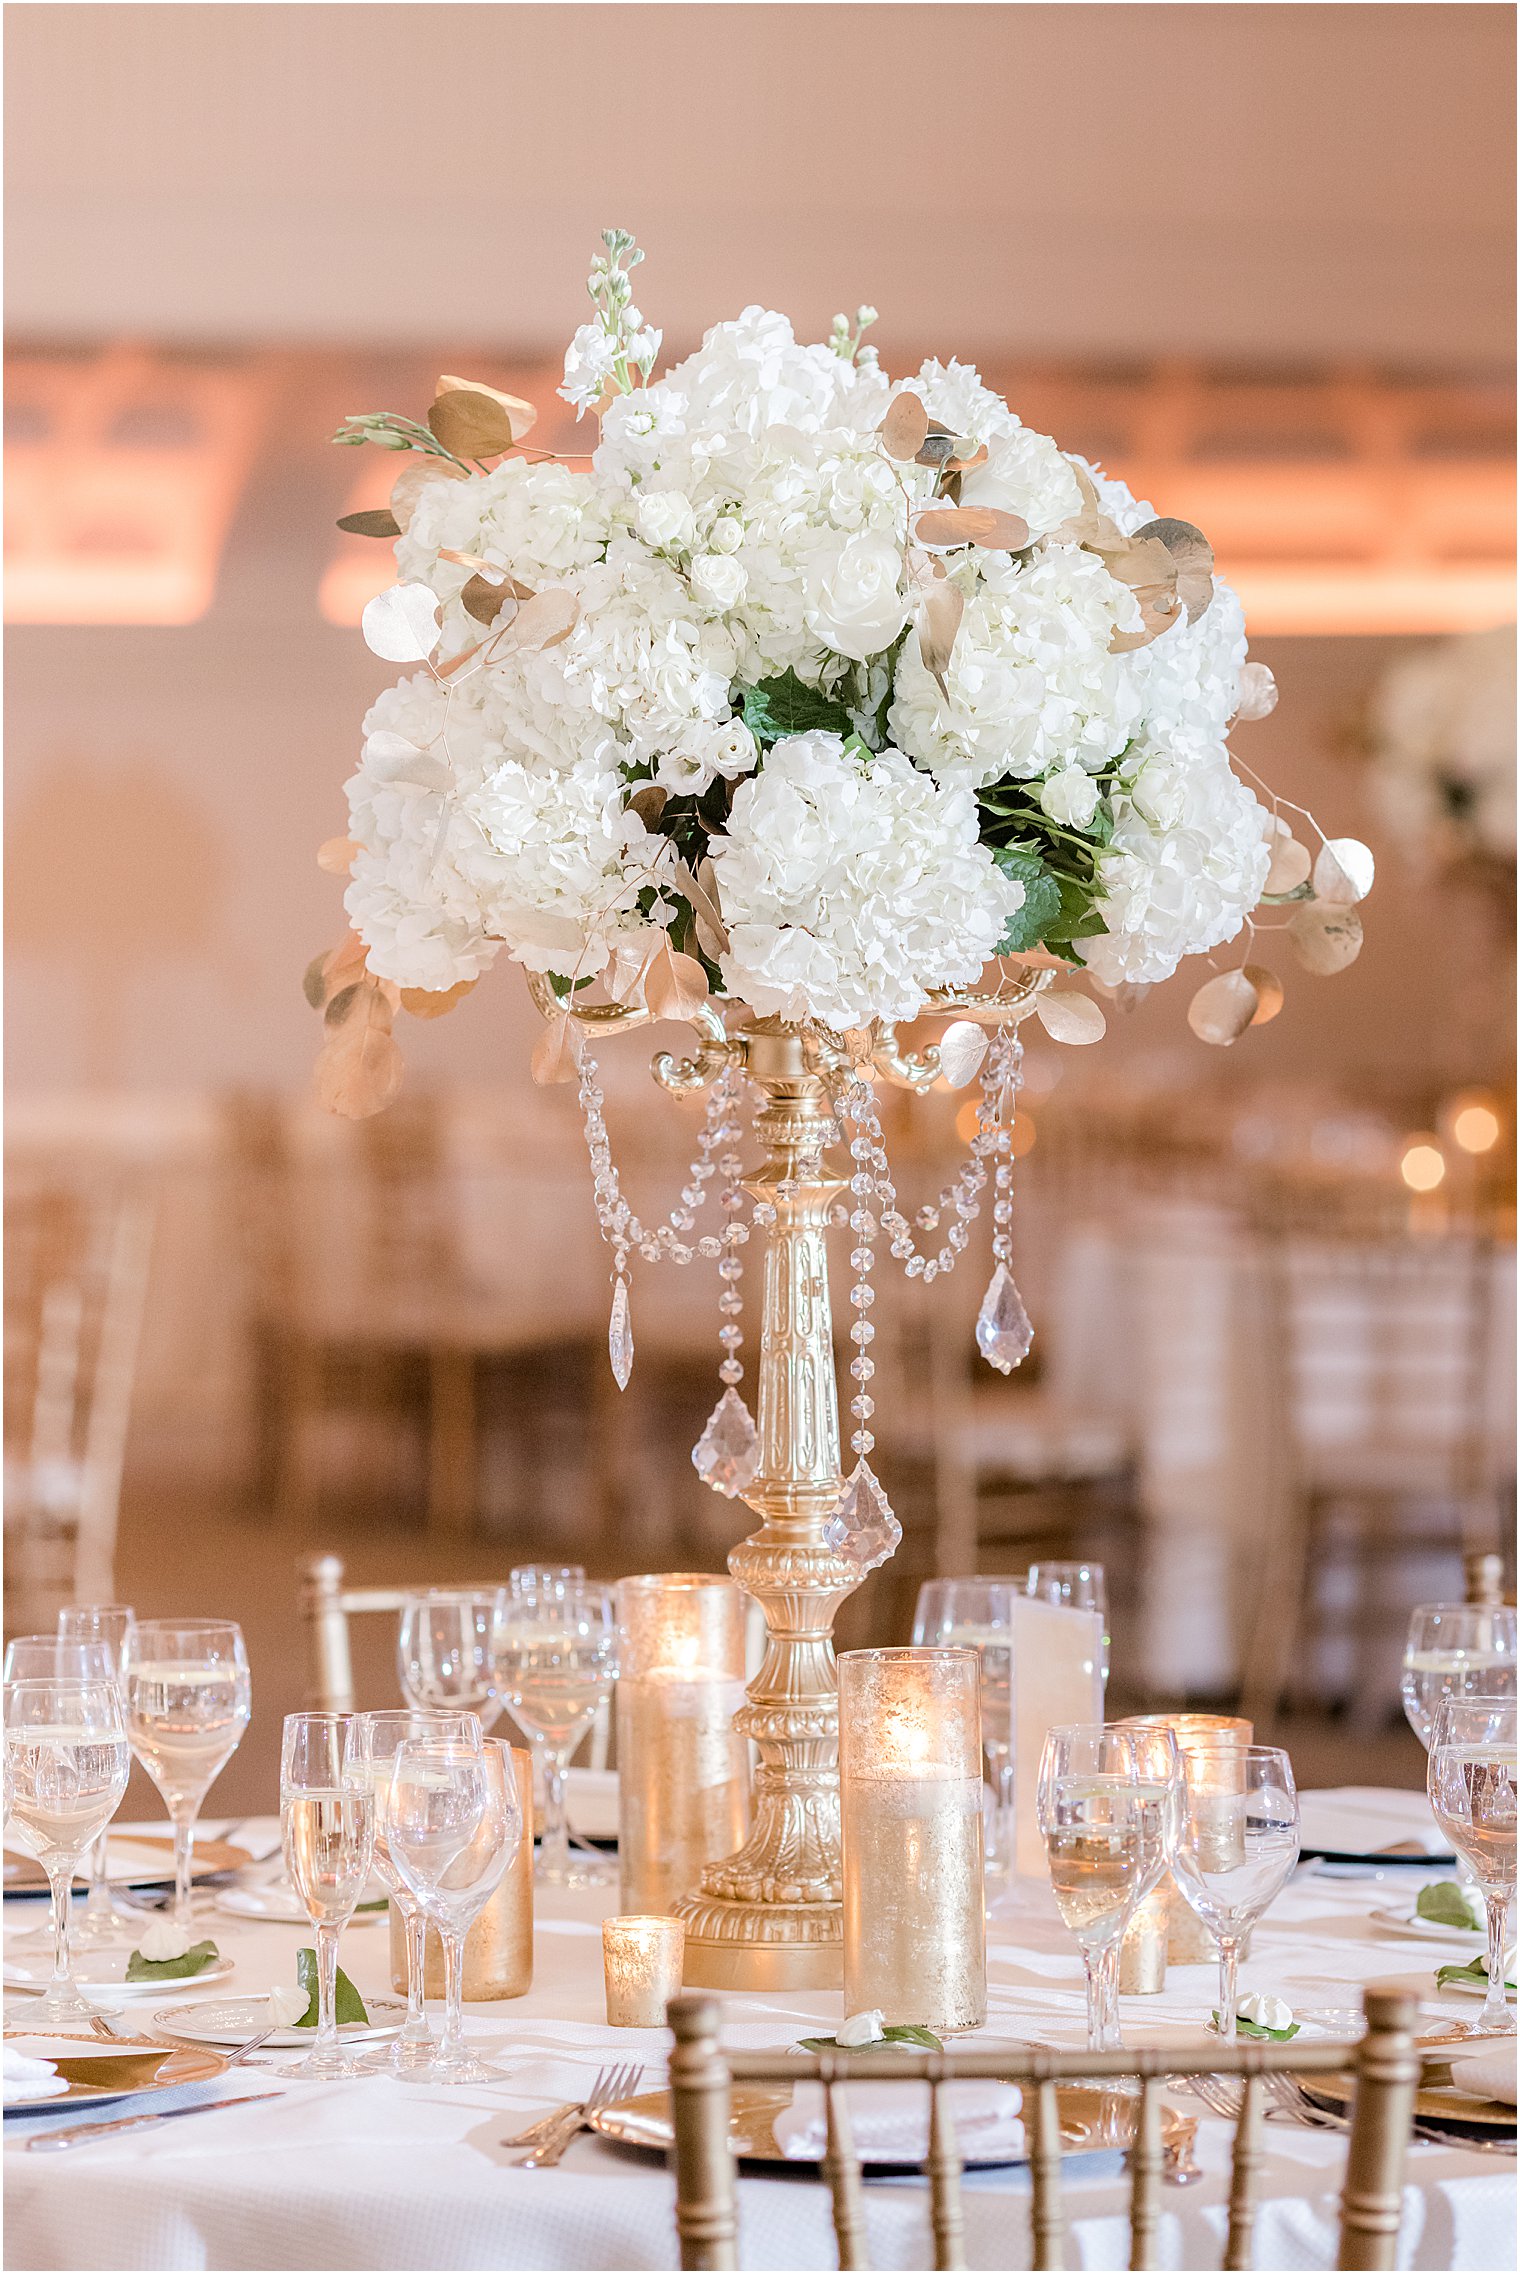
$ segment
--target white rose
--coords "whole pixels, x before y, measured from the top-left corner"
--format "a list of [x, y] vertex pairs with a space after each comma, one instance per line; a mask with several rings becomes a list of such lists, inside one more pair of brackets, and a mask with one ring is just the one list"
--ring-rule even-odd
[[878, 2008], [848, 2017], [837, 2032], [836, 2043], [842, 2049], [858, 2049], [881, 2041], [885, 2033], [884, 2012]]
[[271, 2022], [278, 2027], [292, 2027], [301, 2020], [310, 2002], [308, 1993], [283, 1985], [274, 1985], [268, 1990], [267, 1999]]
[[842, 655], [861, 662], [887, 649], [905, 626], [907, 608], [900, 586], [902, 563], [899, 547], [886, 536], [859, 534], [822, 548], [806, 566], [806, 618], [815, 634]]
[[638, 496], [635, 511], [635, 526], [640, 539], [655, 550], [680, 548], [689, 544], [694, 531], [694, 514], [690, 500], [678, 490], [642, 490]]
[[1263, 1993], [1250, 1993], [1239, 2000], [1238, 2016], [1263, 2028], [1285, 2030], [1293, 2024], [1293, 2012], [1291, 2006], [1282, 1999]]
[[706, 605], [724, 611], [735, 608], [743, 596], [748, 582], [747, 571], [739, 560], [731, 555], [709, 553], [695, 556], [690, 567], [690, 582], [695, 596]]
[[170, 1961], [183, 1957], [190, 1948], [192, 1939], [188, 1931], [167, 1919], [155, 1919], [146, 1929], [138, 1946], [140, 1954], [145, 1960], [156, 1963]]
[[1100, 791], [1097, 782], [1079, 765], [1070, 765], [1046, 778], [1039, 792], [1039, 804], [1047, 816], [1059, 825], [1083, 829], [1091, 822], [1100, 801]]

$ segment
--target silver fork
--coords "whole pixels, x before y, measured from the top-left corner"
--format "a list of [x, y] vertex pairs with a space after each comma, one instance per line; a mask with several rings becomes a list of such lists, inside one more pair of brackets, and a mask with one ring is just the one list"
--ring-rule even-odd
[[634, 2094], [642, 2075], [642, 2063], [628, 2062], [603, 2068], [597, 2075], [584, 2103], [572, 2106], [560, 2119], [556, 2127], [546, 2133], [528, 2152], [517, 2159], [519, 2168], [546, 2168], [557, 2165], [571, 2142], [583, 2128], [587, 2128], [589, 2118], [600, 2110]]
[[[105, 2016], [98, 2014], [92, 2017], [91, 2026], [97, 2035], [111, 2042], [125, 2044], [162, 2045], [165, 2040], [173, 2044], [199, 2047], [202, 2041], [177, 2037], [173, 2032], [166, 2031], [159, 2037], [132, 2035], [116, 2030]], [[226, 2061], [229, 2067], [238, 2065], [259, 2048], [275, 2033], [275, 2025], [271, 2025], [240, 2045], [228, 2051]]]

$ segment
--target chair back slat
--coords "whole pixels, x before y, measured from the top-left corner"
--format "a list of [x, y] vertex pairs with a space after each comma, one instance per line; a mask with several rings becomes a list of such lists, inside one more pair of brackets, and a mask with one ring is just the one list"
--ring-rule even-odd
[[1157, 2265], [1157, 2235], [1163, 2151], [1162, 2146], [1161, 2112], [1156, 2079], [1147, 2076], [1141, 2083], [1134, 2141], [1130, 2153], [1132, 2172], [1130, 2268], [1147, 2270]]
[[861, 2175], [847, 2104], [842, 2087], [832, 2082], [826, 2062], [823, 2069], [826, 2118], [826, 2142], [822, 2168], [830, 2188], [839, 2266], [842, 2270], [867, 2268]]
[[929, 2170], [935, 2270], [939, 2273], [964, 2268], [964, 2226], [961, 2184], [962, 2168], [947, 2086], [939, 2076], [931, 2080]]
[[1369, 2031], [1362, 2046], [1347, 2163], [1338, 2267], [1342, 2269], [1382, 2270], [1396, 2265], [1405, 2149], [1409, 2139], [1420, 2075], [1420, 2057], [1414, 2039], [1418, 2000], [1406, 1992], [1368, 1991], [1364, 1999]]
[[1253, 2267], [1253, 2249], [1261, 2155], [1261, 2130], [1265, 2084], [1259, 2074], [1246, 2077], [1241, 2112], [1237, 2124], [1232, 2162], [1229, 2220], [1224, 2266], [1228, 2274]]
[[674, 2040], [669, 2067], [675, 2141], [673, 2152], [677, 2198], [677, 2221], [682, 2269], [716, 2269], [718, 2274], [728, 2274], [737, 2267], [737, 2215], [734, 2164], [729, 2147], [730, 2073], [718, 2045], [719, 2003], [712, 1998], [686, 1993], [672, 2002], [668, 2012]]
[[1063, 2207], [1060, 2121], [1054, 2081], [1044, 2078], [1025, 2093], [1025, 2120], [1030, 2129], [1032, 2192], [1033, 2264], [1038, 2274], [1059, 2274], [1065, 2263], [1065, 2220]]

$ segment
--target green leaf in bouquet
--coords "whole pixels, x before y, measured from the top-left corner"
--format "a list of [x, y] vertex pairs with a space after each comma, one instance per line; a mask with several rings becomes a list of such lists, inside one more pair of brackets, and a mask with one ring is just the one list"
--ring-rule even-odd
[[1021, 906], [1012, 915], [997, 950], [1000, 955], [1022, 952], [1038, 947], [1049, 926], [1059, 921], [1062, 908], [1062, 896], [1059, 883], [1036, 852], [1021, 847], [1010, 846], [994, 849], [993, 860], [1001, 872], [1023, 884], [1025, 897]]
[[[1299, 2033], [1301, 2025], [1295, 2022], [1283, 2029], [1273, 2029], [1237, 2015], [1236, 2027], [1239, 2037], [1280, 2042], [1287, 2042]], [[1213, 2009], [1212, 2018], [1216, 2031], [1219, 2027], [1220, 2018], [1218, 2010]]]
[[[1437, 1988], [1463, 1984], [1486, 1990], [1488, 1986], [1487, 1959], [1481, 1956], [1464, 1965], [1444, 1964], [1436, 1971]], [[1504, 1984], [1505, 1990], [1515, 1990], [1516, 1981], [1507, 1978]]]
[[[319, 2016], [319, 1999], [317, 1957], [314, 1948], [303, 1947], [297, 1951], [297, 1985], [308, 1993], [307, 2009], [292, 2026], [299, 2028], [316, 2028]], [[368, 2025], [369, 2017], [360, 1993], [341, 1967], [336, 1972], [334, 2007], [336, 2025], [340, 2027], [350, 2024]]]
[[778, 677], [738, 690], [744, 722], [762, 745], [767, 746], [785, 736], [817, 730], [831, 731], [847, 738], [854, 728], [848, 707], [838, 699], [806, 685], [792, 669]]
[[1435, 1924], [1475, 1931], [1480, 1930], [1482, 1922], [1474, 1917], [1471, 1903], [1463, 1887], [1457, 1881], [1441, 1881], [1423, 1887], [1417, 1896], [1415, 1908], [1418, 1917]]
[[157, 1961], [146, 1959], [139, 1950], [133, 1950], [128, 1959], [125, 1974], [126, 1982], [151, 1982], [187, 1979], [199, 1974], [219, 1961], [220, 1953], [215, 1941], [207, 1939], [193, 1945], [177, 1958]]

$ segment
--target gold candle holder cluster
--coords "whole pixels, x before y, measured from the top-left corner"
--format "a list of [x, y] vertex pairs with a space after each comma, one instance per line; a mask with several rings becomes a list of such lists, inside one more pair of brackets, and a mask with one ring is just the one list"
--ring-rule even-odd
[[607, 2023], [615, 2027], [665, 2027], [667, 2004], [681, 1991], [685, 1940], [684, 1922], [667, 1916], [626, 1915], [607, 1918], [602, 1923], [602, 1933]]
[[[1201, 1713], [1164, 1713], [1129, 1717], [1116, 1725], [1121, 1728], [1170, 1730], [1189, 1773], [1192, 1789], [1224, 1795], [1240, 1788], [1230, 1775], [1230, 1757], [1253, 1742], [1253, 1724], [1245, 1718]], [[1155, 1893], [1165, 1896], [1167, 1908], [1166, 1960], [1178, 1964], [1213, 1962], [1218, 1952], [1214, 1939], [1182, 1894], [1170, 1872]]]
[[843, 1882], [844, 2004], [846, 2015], [879, 2008], [889, 2024], [912, 2023], [943, 2033], [971, 2029], [985, 2021], [987, 2008], [979, 1655], [955, 1648], [901, 1648], [845, 1653], [838, 1659]]
[[705, 1867], [741, 1846], [749, 1826], [749, 1781], [745, 1742], [733, 1723], [744, 1702], [744, 1599], [731, 1579], [706, 1574], [678, 1573], [627, 1577], [616, 1588], [621, 1657], [617, 1704], [621, 1902], [629, 1913], [666, 1914], [698, 1887]]

